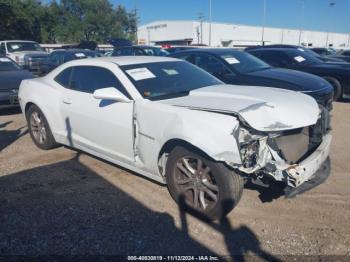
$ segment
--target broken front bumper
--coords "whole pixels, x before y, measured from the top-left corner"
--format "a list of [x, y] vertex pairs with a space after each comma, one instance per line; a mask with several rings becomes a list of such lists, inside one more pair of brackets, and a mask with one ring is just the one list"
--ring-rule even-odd
[[332, 137], [329, 133], [323, 137], [323, 141], [319, 147], [308, 157], [297, 165], [293, 165], [284, 170], [283, 172], [287, 177], [288, 186], [297, 188], [298, 187], [307, 181], [311, 180], [315, 176], [317, 176], [317, 172], [329, 156], [330, 149]]
[[292, 187], [288, 186], [284, 189], [285, 197], [288, 198], [292, 198], [299, 194], [301, 194], [325, 182], [330, 175], [331, 169], [331, 162], [329, 156], [322, 164], [320, 167], [312, 177], [299, 186], [297, 187]]

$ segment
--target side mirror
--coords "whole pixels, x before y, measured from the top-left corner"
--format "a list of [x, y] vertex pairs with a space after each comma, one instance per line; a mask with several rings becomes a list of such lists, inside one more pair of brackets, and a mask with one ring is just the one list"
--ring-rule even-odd
[[119, 102], [129, 103], [131, 101], [127, 97], [114, 87], [107, 87], [109, 88], [105, 88], [99, 89], [94, 91], [93, 96], [94, 98], [98, 99], [107, 100], [111, 100]]

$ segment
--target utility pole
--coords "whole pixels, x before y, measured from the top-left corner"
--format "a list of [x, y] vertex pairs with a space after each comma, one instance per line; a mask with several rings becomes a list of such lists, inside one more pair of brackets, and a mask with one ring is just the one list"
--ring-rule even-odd
[[305, 0], [300, 0], [302, 1], [301, 14], [300, 30], [299, 33], [299, 47], [301, 44], [301, 39], [303, 27], [305, 12]]
[[200, 44], [200, 30], [199, 26], [196, 27], [197, 39], [197, 44]]
[[138, 16], [137, 1], [135, 0], [134, 3], [134, 10], [135, 26], [136, 26], [135, 31], [136, 44], [139, 44], [138, 37], [138, 20], [139, 20]]
[[201, 38], [200, 44], [203, 44], [203, 20], [205, 16], [204, 16], [202, 12], [200, 12], [198, 16], [198, 18], [200, 22], [200, 40]]
[[263, 0], [263, 18], [262, 33], [262, 46], [266, 45], [263, 43], [265, 42], [264, 39], [265, 28], [266, 20], [266, 0]]
[[348, 49], [350, 46], [350, 35], [349, 33], [348, 42]]
[[212, 18], [212, 4], [211, 0], [209, 0], [209, 46], [211, 46], [211, 34]]
[[[335, 8], [336, 2], [335, 0], [331, 0], [329, 3], [330, 8], [332, 9], [334, 6]], [[329, 32], [330, 30], [327, 31], [326, 44], [327, 49], [329, 46]]]

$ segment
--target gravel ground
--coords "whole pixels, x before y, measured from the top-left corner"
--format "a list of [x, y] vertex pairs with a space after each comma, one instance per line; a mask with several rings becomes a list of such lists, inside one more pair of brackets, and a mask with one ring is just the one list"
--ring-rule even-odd
[[102, 255], [124, 254], [128, 255], [143, 254], [214, 254], [219, 255], [242, 254], [270, 260], [281, 255], [348, 255], [343, 259], [350, 259], [350, 140], [347, 136], [350, 131], [350, 121], [349, 117], [350, 103], [335, 103], [333, 113], [333, 133], [334, 137], [331, 154], [332, 166], [332, 175], [324, 184], [293, 199], [288, 199], [252, 189], [245, 189], [241, 202], [229, 215], [225, 221], [208, 223], [180, 211], [171, 198], [165, 187], [137, 175], [88, 155], [62, 147], [49, 151], [43, 151], [35, 147], [27, 132], [26, 124], [21, 114], [15, 110], [0, 113], [0, 255], [14, 254], [19, 255]]

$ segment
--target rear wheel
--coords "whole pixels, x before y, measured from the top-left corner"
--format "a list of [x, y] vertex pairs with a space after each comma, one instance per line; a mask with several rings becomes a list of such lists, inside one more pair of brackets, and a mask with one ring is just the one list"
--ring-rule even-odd
[[324, 79], [328, 81], [333, 87], [334, 90], [333, 101], [337, 101], [342, 98], [342, 87], [340, 82], [336, 79], [332, 77], [324, 77]]
[[41, 110], [35, 105], [31, 105], [26, 114], [26, 115], [29, 131], [32, 139], [36, 145], [37, 146], [42, 149], [46, 150], [51, 149], [58, 146], [52, 134], [51, 130], [45, 117]]
[[199, 152], [195, 152], [179, 146], [170, 153], [167, 165], [167, 170], [166, 174], [168, 187], [170, 193], [174, 200], [181, 204], [185, 204], [186, 206], [194, 209], [209, 219], [220, 219], [230, 212], [237, 204], [241, 197], [243, 189], [243, 181], [242, 177], [227, 168], [224, 164], [213, 161]]

